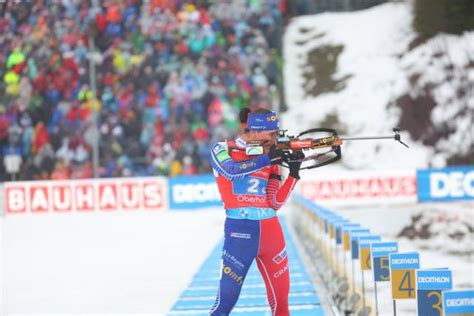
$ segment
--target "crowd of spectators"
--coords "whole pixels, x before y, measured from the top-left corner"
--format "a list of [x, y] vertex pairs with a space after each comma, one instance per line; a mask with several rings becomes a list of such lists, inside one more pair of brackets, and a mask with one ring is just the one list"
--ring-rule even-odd
[[[3, 2], [0, 30], [0, 140], [2, 158], [9, 153], [19, 153], [22, 158], [21, 168], [15, 178], [20, 180], [43, 179], [73, 179], [93, 177], [93, 146], [98, 141], [100, 177], [167, 175], [172, 176], [211, 172], [207, 150], [212, 142], [235, 136], [238, 126], [237, 114], [241, 108], [274, 107], [279, 102], [277, 50], [281, 36], [279, 29], [280, 9], [278, 0], [217, 0], [213, 1], [141, 0], [27, 0]], [[12, 179], [1, 163], [0, 174], [3, 181]]]

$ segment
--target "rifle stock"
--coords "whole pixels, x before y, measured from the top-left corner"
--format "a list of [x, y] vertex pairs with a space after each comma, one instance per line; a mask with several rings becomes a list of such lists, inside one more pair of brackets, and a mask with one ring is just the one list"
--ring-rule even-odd
[[300, 139], [296, 139], [278, 140], [276, 146], [278, 149], [289, 150], [294, 150], [299, 151], [307, 149], [315, 149], [336, 146], [342, 145], [342, 140], [337, 136], [329, 136], [327, 137], [312, 139], [313, 138]]

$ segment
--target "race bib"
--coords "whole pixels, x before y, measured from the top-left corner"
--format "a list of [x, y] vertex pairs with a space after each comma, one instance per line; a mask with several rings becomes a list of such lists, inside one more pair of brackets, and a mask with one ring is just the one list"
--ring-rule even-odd
[[242, 179], [236, 179], [232, 181], [233, 194], [238, 195], [255, 195], [266, 196], [266, 189], [268, 181], [267, 180], [255, 177], [246, 177]]

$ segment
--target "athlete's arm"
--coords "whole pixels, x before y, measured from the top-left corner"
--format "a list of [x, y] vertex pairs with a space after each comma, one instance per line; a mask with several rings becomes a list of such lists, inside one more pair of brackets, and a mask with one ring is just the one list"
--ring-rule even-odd
[[226, 143], [216, 143], [211, 150], [211, 165], [218, 173], [231, 180], [237, 178], [241, 178], [246, 175], [250, 174], [269, 165], [271, 161], [268, 155], [263, 155], [255, 157], [255, 158], [243, 161], [234, 161], [230, 156], [228, 152], [228, 147]]
[[281, 176], [278, 165], [272, 165], [267, 188], [267, 199], [270, 205], [273, 209], [278, 210], [285, 204], [299, 179], [296, 178], [290, 175], [280, 187]]

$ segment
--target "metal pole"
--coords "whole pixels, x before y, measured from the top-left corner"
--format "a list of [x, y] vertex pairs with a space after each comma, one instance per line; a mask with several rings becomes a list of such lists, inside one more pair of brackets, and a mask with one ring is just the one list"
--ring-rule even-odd
[[[100, 134], [98, 128], [98, 121], [99, 113], [92, 112], [93, 117], [92, 121], [94, 132], [94, 139], [92, 143], [92, 152], [93, 172], [94, 178], [99, 178], [99, 140]], [[95, 49], [94, 42], [92, 36], [89, 36], [88, 40], [89, 44], [89, 76], [90, 86], [93, 94], [93, 98], [97, 98], [96, 75], [95, 60]]]
[[336, 231], [334, 236], [335, 238], [335, 245], [334, 243], [335, 251], [335, 261], [337, 277], [339, 277], [338, 262], [339, 264], [339, 255], [337, 241]]
[[375, 298], [375, 304], [376, 312], [376, 316], [378, 316], [379, 315], [378, 310], [378, 302], [377, 287], [377, 283], [378, 282], [374, 281]]
[[383, 139], [395, 139], [394, 136], [376, 136], [370, 137], [372, 136], [369, 136], [365, 137], [340, 137], [340, 139], [344, 141], [349, 140], [366, 140]]
[[354, 258], [353, 260], [351, 256], [352, 268], [352, 282], [353, 296], [355, 293], [355, 278], [354, 263]]
[[344, 278], [348, 277], [347, 276], [347, 272], [346, 269], [347, 271], [346, 260], [346, 251], [344, 249], [344, 243], [342, 247], [343, 253], [343, 257], [344, 273]]
[[393, 310], [394, 316], [396, 316], [396, 300], [393, 300]]
[[362, 290], [363, 306], [363, 307], [364, 312], [366, 308], [365, 297], [365, 288], [364, 275], [364, 271], [361, 266], [362, 285]]

